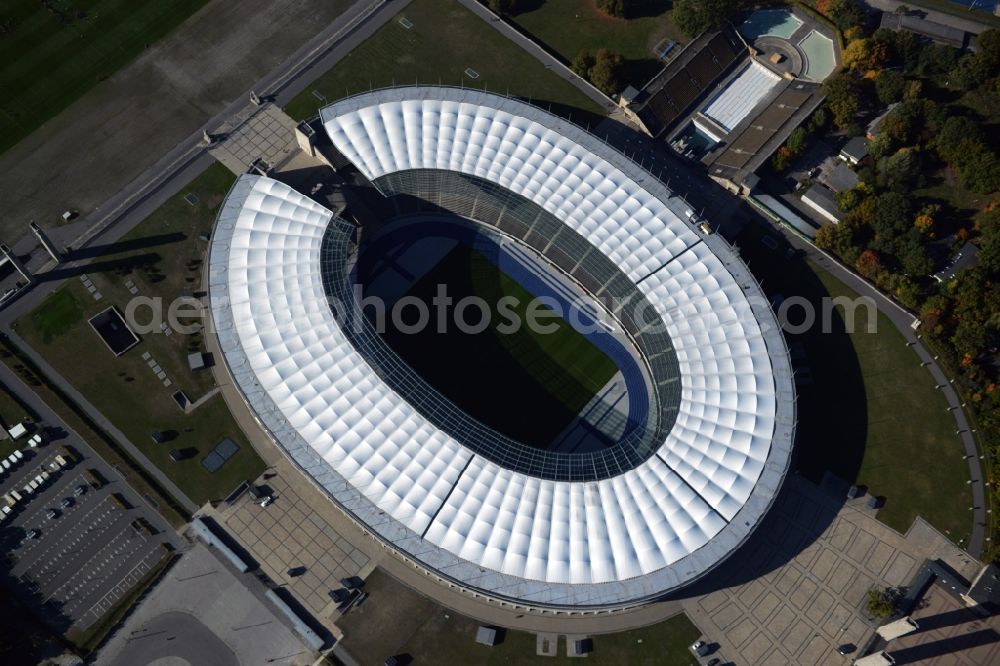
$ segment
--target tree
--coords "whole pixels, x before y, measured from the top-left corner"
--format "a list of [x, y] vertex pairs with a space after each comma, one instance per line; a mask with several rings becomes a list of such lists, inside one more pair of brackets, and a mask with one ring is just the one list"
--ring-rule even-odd
[[917, 283], [905, 276], [897, 274], [893, 274], [889, 281], [889, 288], [901, 303], [910, 308], [916, 308], [919, 304], [920, 289]]
[[886, 70], [878, 73], [874, 80], [876, 96], [882, 104], [888, 105], [902, 100], [906, 89], [907, 83], [905, 78], [897, 72]]
[[831, 113], [835, 124], [844, 131], [853, 134], [860, 134], [860, 128], [856, 117], [862, 106], [863, 93], [858, 82], [854, 77], [844, 74], [839, 74], [830, 78], [824, 83], [823, 88], [827, 98], [827, 106]]
[[602, 48], [597, 51], [594, 63], [590, 70], [590, 81], [599, 89], [607, 95], [613, 95], [621, 91], [625, 63], [624, 59], [620, 54], [614, 53]]
[[1000, 273], [1000, 207], [995, 203], [991, 209], [980, 215], [976, 222], [976, 228], [980, 233], [979, 258], [984, 268], [993, 273]]
[[903, 95], [903, 99], [910, 100], [920, 99], [923, 95], [923, 82], [920, 80], [912, 80], [906, 82]]
[[825, 107], [821, 106], [815, 110], [808, 120], [808, 129], [809, 133], [814, 133], [824, 129], [829, 119]]
[[[829, 0], [824, 2], [825, 10], [820, 9], [821, 12], [825, 14], [831, 19], [838, 29], [843, 32], [854, 26], [860, 25], [864, 19], [864, 12], [855, 0]], [[816, 8], [819, 9], [819, 3]]]
[[679, 29], [687, 36], [694, 37], [708, 29], [720, 26], [746, 7], [746, 0], [676, 0], [673, 5], [672, 17]]
[[994, 64], [989, 56], [980, 52], [966, 54], [959, 59], [957, 67], [952, 71], [951, 80], [958, 86], [966, 90], [970, 90], [984, 83], [995, 74]]
[[786, 170], [795, 156], [787, 145], [782, 145], [776, 152], [772, 160], [772, 167], [776, 173], [780, 173]]
[[855, 263], [855, 268], [859, 274], [869, 279], [874, 279], [878, 273], [882, 272], [882, 265], [879, 256], [875, 251], [869, 249], [863, 251], [858, 257]]
[[861, 193], [856, 189], [850, 189], [836, 194], [835, 199], [839, 209], [845, 212], [849, 212], [855, 208], [861, 201]]
[[907, 148], [902, 148], [892, 155], [879, 160], [877, 167], [878, 171], [878, 181], [880, 186], [886, 189], [902, 192], [907, 192], [920, 187], [921, 183], [920, 161], [916, 152]]
[[1000, 69], [1000, 30], [996, 29], [991, 29], [980, 33], [976, 40], [977, 45], [979, 52], [985, 60], [987, 66], [993, 70], [994, 74], [998, 73], [997, 69]]
[[886, 115], [882, 122], [880, 131], [890, 137], [899, 144], [910, 145], [914, 143], [921, 126], [920, 101], [907, 101], [896, 106]]
[[923, 44], [917, 36], [909, 32], [897, 32], [889, 31], [892, 36], [892, 42], [894, 54], [894, 61], [898, 63], [902, 68], [903, 72], [910, 74], [914, 73], [919, 65], [921, 53], [924, 47]]
[[891, 137], [884, 132], [879, 134], [872, 140], [868, 144], [868, 149], [869, 155], [873, 160], [877, 161], [893, 152], [894, 143]]
[[932, 268], [932, 261], [928, 256], [924, 247], [920, 242], [911, 242], [905, 245], [899, 257], [900, 263], [903, 270], [907, 275], [920, 277], [929, 274]]
[[875, 197], [874, 212], [871, 224], [876, 236], [871, 245], [874, 249], [884, 252], [895, 254], [901, 237], [912, 229], [912, 213], [909, 199], [898, 192], [886, 192]]
[[956, 67], [958, 60], [958, 51], [951, 47], [943, 45], [930, 45], [920, 50], [916, 72], [919, 76], [932, 77], [946, 75]]
[[975, 192], [985, 194], [1000, 189], [1000, 163], [994, 153], [981, 143], [966, 141], [962, 141], [961, 148], [966, 152], [959, 167], [963, 186]]
[[917, 230], [923, 235], [928, 236], [932, 234], [934, 226], [934, 218], [929, 214], [923, 212], [915, 218], [914, 225]]
[[889, 51], [886, 43], [868, 38], [862, 38], [851, 41], [843, 51], [842, 56], [844, 66], [851, 70], [862, 71], [881, 69], [889, 59]]
[[869, 614], [876, 619], [886, 619], [892, 616], [896, 611], [897, 601], [896, 597], [891, 590], [887, 588], [882, 590], [876, 588], [869, 590], [867, 600], [867, 609]]
[[933, 141], [933, 147], [942, 160], [952, 166], [959, 166], [963, 161], [964, 155], [962, 142], [969, 141], [981, 143], [983, 138], [981, 126], [966, 116], [951, 116], [944, 121], [940, 131]]
[[786, 144], [789, 150], [796, 156], [800, 155], [806, 147], [808, 139], [808, 133], [806, 129], [800, 126], [794, 129], [790, 134], [787, 140]]
[[598, 0], [597, 5], [599, 9], [608, 15], [619, 18], [626, 18], [629, 3], [625, 0]]
[[589, 79], [591, 70], [595, 63], [595, 58], [588, 50], [581, 50], [574, 59], [571, 64], [571, 69], [582, 78]]

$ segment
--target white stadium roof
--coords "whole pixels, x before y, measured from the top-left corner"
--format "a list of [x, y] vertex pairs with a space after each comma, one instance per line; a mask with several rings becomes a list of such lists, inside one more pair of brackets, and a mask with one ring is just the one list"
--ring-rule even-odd
[[611, 478], [584, 482], [553, 481], [506, 469], [467, 448], [433, 424], [383, 381], [352, 345], [327, 306], [319, 255], [333, 213], [278, 181], [247, 175], [238, 180], [221, 210], [212, 242], [209, 271], [213, 318], [227, 367], [260, 421], [291, 458], [342, 507], [385, 542], [438, 575], [496, 598], [556, 607], [617, 607], [652, 598], [699, 578], [745, 541], [775, 498], [789, 462], [794, 425], [794, 392], [784, 339], [756, 282], [723, 239], [698, 234], [684, 218], [685, 204], [648, 173], [582, 129], [525, 103], [481, 92], [437, 87], [385, 89], [342, 100], [322, 110], [322, 120], [334, 146], [370, 180], [407, 169], [442, 169], [481, 177], [539, 204], [609, 257], [654, 305], [676, 349], [682, 389], [677, 418], [658, 451], [635, 468]]

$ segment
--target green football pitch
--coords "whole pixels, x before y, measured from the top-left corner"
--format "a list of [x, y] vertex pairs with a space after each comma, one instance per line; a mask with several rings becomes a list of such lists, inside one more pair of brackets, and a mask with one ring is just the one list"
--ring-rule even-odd
[[[445, 284], [455, 303], [468, 296], [479, 296], [491, 309], [489, 325], [479, 334], [462, 331], [451, 315], [441, 331], [432, 317], [432, 324], [415, 333], [405, 333], [388, 325], [385, 335], [390, 345], [412, 368], [462, 410], [491, 427], [526, 444], [545, 449], [617, 372], [614, 361], [561, 318], [544, 319], [544, 323], [554, 325], [544, 332], [526, 324], [510, 328], [503, 324], [514, 319], [496, 306], [504, 296], [517, 300], [510, 310], [524, 323], [534, 297], [482, 254], [465, 245], [459, 245], [413, 285], [407, 295], [431, 305], [439, 284]], [[480, 321], [481, 311], [470, 307], [462, 319], [472, 326]]]

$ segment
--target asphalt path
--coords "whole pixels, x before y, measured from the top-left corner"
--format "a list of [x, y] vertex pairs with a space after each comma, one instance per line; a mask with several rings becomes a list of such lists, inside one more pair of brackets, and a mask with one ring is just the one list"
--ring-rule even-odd
[[114, 666], [143, 666], [171, 658], [180, 659], [192, 665], [207, 664], [214, 666], [239, 666], [240, 662], [231, 648], [196, 618], [186, 612], [170, 611], [157, 616], [132, 633], [127, 639], [127, 644], [110, 664]]

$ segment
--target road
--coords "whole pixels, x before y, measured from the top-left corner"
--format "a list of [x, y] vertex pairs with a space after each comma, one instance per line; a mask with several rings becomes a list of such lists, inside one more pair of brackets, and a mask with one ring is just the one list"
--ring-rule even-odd
[[[891, 13], [895, 11], [897, 7], [904, 5], [925, 12], [928, 20], [955, 28], [977, 35], [992, 26], [976, 19], [976, 14], [984, 13], [967, 10], [967, 18], [926, 7], [921, 6], [918, 0], [907, 2], [896, 0], [864, 0], [864, 4], [873, 9]], [[957, 11], [962, 11], [962, 6], [955, 5]]]

